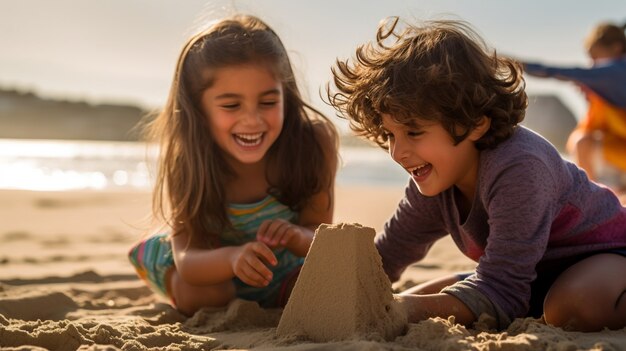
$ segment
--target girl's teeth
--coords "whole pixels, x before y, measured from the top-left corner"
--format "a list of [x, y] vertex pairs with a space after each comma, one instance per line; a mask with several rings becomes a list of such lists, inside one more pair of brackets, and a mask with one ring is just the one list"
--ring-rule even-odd
[[237, 134], [238, 137], [243, 139], [250, 140], [254, 140], [259, 138], [262, 134], [263, 133], [256, 133], [254, 134]]
[[243, 146], [255, 146], [261, 143], [263, 133], [257, 133], [253, 134], [235, 134], [235, 139], [237, 143]]

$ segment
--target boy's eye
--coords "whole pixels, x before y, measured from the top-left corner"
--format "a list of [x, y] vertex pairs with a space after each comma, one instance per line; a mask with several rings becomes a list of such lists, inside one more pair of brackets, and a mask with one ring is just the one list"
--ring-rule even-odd
[[416, 137], [421, 135], [424, 133], [421, 131], [411, 130], [407, 132], [407, 135], [410, 137]]

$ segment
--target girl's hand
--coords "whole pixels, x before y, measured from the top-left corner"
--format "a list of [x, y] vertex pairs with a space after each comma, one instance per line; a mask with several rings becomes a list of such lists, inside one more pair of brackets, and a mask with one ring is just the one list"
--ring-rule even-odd
[[286, 247], [292, 246], [299, 240], [303, 233], [300, 227], [287, 221], [280, 219], [273, 220], [265, 220], [260, 226], [257, 232], [257, 241], [264, 243], [271, 248]]
[[273, 277], [272, 271], [267, 267], [267, 263], [273, 266], [277, 265], [277, 259], [269, 247], [265, 244], [261, 242], [250, 242], [241, 246], [239, 251], [232, 261], [232, 266], [234, 274], [245, 283], [252, 286], [259, 287], [267, 286]]

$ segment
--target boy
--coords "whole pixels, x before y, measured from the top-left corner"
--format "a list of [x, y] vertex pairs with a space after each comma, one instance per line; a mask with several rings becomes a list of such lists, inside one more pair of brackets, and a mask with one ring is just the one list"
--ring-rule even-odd
[[337, 91], [328, 90], [329, 102], [349, 121], [353, 130], [389, 150], [390, 156], [410, 174], [411, 180], [406, 188], [406, 195], [376, 240], [386, 274], [395, 282], [407, 266], [423, 258], [436, 240], [450, 234], [460, 250], [478, 263], [476, 271], [468, 275], [447, 277], [412, 288], [397, 297], [413, 322], [436, 316], [455, 316], [457, 322], [470, 325], [485, 313], [494, 317], [498, 328], [506, 328], [514, 318], [543, 315], [548, 324], [583, 331], [624, 328], [626, 321], [626, 211], [611, 191], [590, 181], [582, 170], [562, 158], [548, 141], [518, 124], [523, 120], [527, 102], [520, 64], [488, 52], [482, 40], [464, 22], [434, 21], [422, 27], [408, 25], [401, 31], [398, 18], [390, 18], [379, 27], [376, 42], [357, 47], [355, 60], [338, 61], [332, 70]]

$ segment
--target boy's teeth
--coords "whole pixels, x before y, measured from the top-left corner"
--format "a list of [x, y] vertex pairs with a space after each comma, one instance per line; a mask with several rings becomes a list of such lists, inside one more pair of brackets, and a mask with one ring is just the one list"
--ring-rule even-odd
[[409, 169], [409, 172], [413, 174], [419, 175], [420, 170], [421, 170], [430, 164], [427, 163], [416, 167], [413, 167]]

